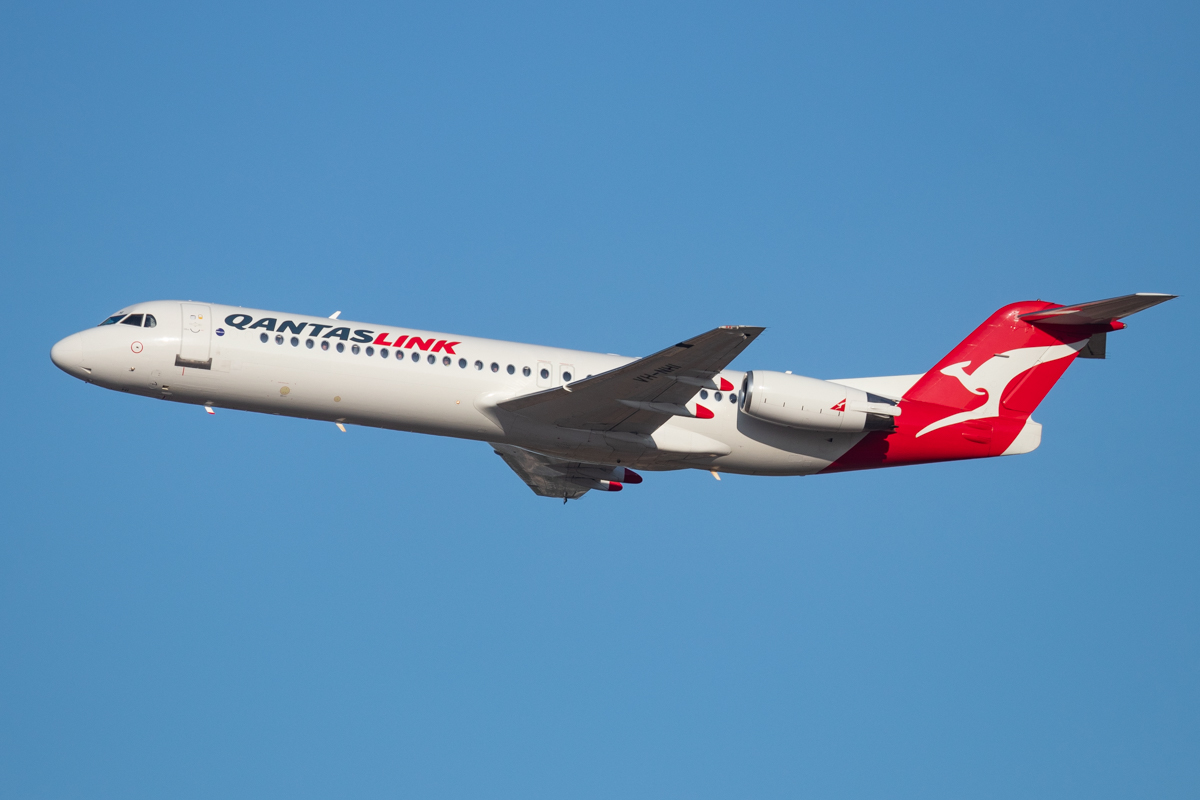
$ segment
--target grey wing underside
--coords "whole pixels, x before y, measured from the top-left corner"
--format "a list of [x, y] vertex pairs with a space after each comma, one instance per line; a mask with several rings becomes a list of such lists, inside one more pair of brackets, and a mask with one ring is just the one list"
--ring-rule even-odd
[[691, 416], [684, 406], [702, 387], [718, 388], [713, 379], [765, 329], [760, 327], [728, 326], [712, 330], [621, 367], [565, 386], [519, 397], [499, 404], [500, 408], [544, 424], [577, 429], [642, 434], [651, 434], [673, 416]]
[[569, 499], [576, 499], [584, 495], [590, 489], [581, 484], [578, 470], [584, 467], [582, 464], [554, 458], [505, 444], [490, 443], [494, 450], [523, 481], [539, 496]]

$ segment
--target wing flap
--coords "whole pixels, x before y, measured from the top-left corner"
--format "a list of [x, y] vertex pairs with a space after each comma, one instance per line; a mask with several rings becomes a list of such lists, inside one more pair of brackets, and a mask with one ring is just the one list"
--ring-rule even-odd
[[591, 489], [608, 492], [621, 491], [624, 483], [637, 484], [644, 480], [632, 470], [624, 467], [614, 467], [560, 459], [506, 444], [492, 443], [493, 449], [537, 495], [565, 499], [577, 499]]
[[491, 443], [494, 450], [523, 481], [539, 496], [567, 499], [578, 499], [590, 490], [569, 479], [565, 469], [555, 469], [556, 465], [566, 468], [567, 463], [509, 445]]

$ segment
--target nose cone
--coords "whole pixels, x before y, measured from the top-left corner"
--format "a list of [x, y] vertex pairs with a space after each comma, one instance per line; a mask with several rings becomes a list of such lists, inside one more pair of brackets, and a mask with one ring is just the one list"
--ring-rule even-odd
[[52, 347], [50, 355], [53, 363], [61, 369], [73, 375], [78, 376], [83, 359], [84, 348], [83, 350], [82, 334], [74, 334], [59, 341]]

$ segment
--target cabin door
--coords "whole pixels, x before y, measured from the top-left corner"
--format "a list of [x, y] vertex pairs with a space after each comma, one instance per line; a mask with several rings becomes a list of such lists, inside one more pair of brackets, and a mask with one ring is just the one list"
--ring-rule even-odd
[[176, 358], [176, 366], [206, 369], [211, 369], [210, 341], [212, 326], [209, 306], [190, 303], [181, 303], [182, 319], [180, 350]]

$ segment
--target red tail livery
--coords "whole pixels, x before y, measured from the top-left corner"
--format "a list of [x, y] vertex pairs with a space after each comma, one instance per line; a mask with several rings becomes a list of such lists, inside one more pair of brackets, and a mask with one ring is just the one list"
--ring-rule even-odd
[[1040, 427], [1028, 418], [1077, 356], [1103, 357], [1105, 334], [1126, 327], [1116, 319], [1171, 298], [1165, 295], [1135, 295], [1069, 307], [1041, 301], [1018, 302], [999, 309], [904, 393], [894, 431], [871, 433], [825, 471], [837, 471], [1021, 453], [1035, 448], [1040, 440]]

